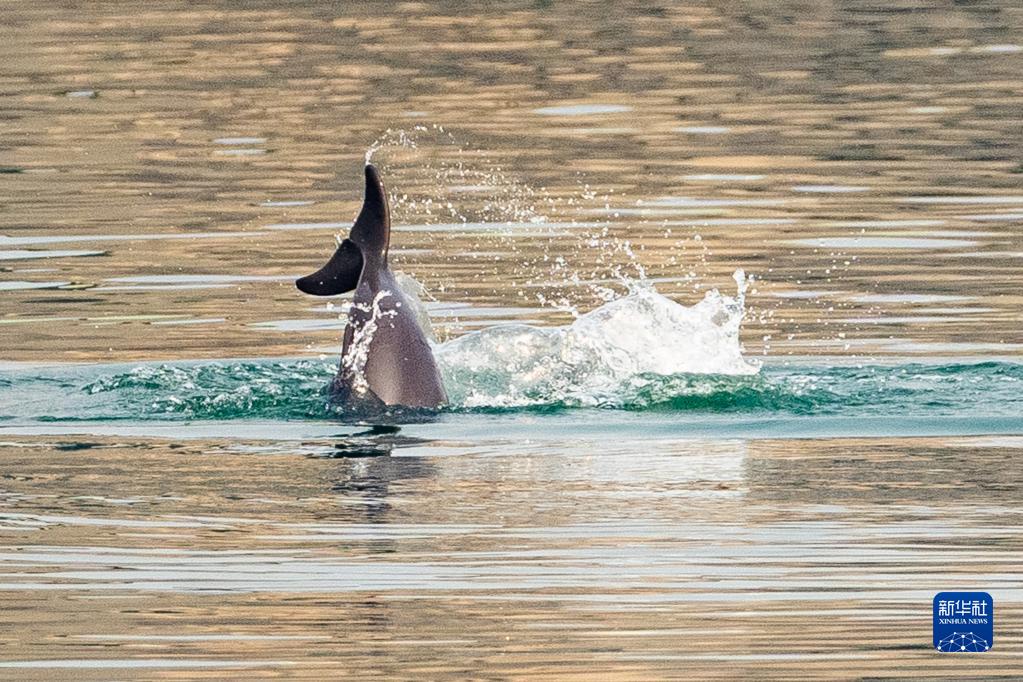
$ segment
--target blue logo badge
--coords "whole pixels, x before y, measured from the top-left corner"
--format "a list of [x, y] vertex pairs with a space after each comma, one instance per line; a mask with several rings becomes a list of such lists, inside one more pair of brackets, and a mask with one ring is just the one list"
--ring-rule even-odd
[[991, 595], [985, 592], [940, 592], [933, 598], [933, 644], [937, 651], [947, 653], [985, 652], [993, 647], [994, 604]]

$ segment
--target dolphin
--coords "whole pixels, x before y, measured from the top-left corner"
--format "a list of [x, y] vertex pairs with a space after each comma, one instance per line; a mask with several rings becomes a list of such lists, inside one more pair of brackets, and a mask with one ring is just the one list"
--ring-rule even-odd
[[349, 234], [326, 264], [314, 273], [296, 280], [296, 287], [304, 293], [319, 296], [333, 296], [354, 290], [354, 298], [348, 314], [338, 372], [330, 386], [331, 403], [354, 410], [387, 406], [434, 409], [446, 404], [447, 398], [431, 348], [417, 318], [416, 309], [401, 290], [387, 260], [391, 226], [386, 193], [378, 172], [372, 164], [365, 165], [365, 194], [363, 206]]

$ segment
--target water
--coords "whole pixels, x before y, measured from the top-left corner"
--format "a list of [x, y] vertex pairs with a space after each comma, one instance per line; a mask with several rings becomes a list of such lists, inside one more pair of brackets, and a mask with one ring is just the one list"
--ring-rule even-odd
[[[427, 439], [432, 435], [460, 433], [478, 442], [511, 437], [558, 443], [576, 438], [614, 435], [637, 443], [652, 437], [681, 439], [864, 437], [1019, 434], [1023, 390], [1023, 364], [979, 361], [971, 364], [921, 364], [854, 366], [769, 366], [753, 377], [712, 374], [637, 374], [622, 383], [616, 393], [599, 394], [561, 383], [558, 377], [523, 387], [519, 369], [504, 378], [485, 368], [444, 368], [453, 404], [427, 419], [428, 426], [406, 426], [402, 431]], [[263, 360], [126, 366], [96, 365], [8, 371], [0, 390], [8, 409], [0, 416], [8, 433], [108, 433], [161, 434], [170, 429], [180, 437], [189, 437], [191, 431], [228, 438], [240, 427], [269, 440], [315, 438], [353, 431], [342, 426], [364, 423], [329, 404], [325, 389], [336, 367], [306, 360], [274, 361]], [[383, 423], [406, 423], [400, 412], [383, 418]]]
[[[1019, 256], [1023, 252], [1020, 13], [1011, 1], [916, 3], [888, 7], [783, 3], [432, 5], [256, 6], [115, 3], [62, 13], [43, 3], [4, 7], [0, 180], [0, 678], [144, 679], [202, 674], [220, 679], [364, 677], [534, 677], [707, 678], [1018, 677], [1023, 426]], [[365, 159], [382, 168], [396, 221], [391, 257], [419, 293], [452, 404], [434, 415], [398, 413], [368, 420], [332, 411], [323, 392], [337, 366], [344, 302], [304, 298], [291, 281], [321, 264], [358, 209]], [[938, 590], [987, 589], [998, 611], [994, 650], [968, 659], [930, 651], [930, 599]]]

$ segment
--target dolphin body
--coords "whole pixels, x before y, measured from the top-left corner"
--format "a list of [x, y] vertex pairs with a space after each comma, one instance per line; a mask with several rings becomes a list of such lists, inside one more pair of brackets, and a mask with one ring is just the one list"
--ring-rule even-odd
[[390, 406], [431, 409], [440, 407], [448, 400], [429, 344], [417, 318], [415, 308], [404, 295], [387, 263], [391, 224], [386, 194], [378, 172], [374, 166], [367, 164], [365, 168], [365, 194], [364, 203], [347, 239], [341, 242], [333, 256], [321, 269], [296, 281], [296, 287], [305, 293], [320, 296], [329, 296], [355, 291], [344, 334], [340, 365], [330, 390], [332, 404], [359, 411]]

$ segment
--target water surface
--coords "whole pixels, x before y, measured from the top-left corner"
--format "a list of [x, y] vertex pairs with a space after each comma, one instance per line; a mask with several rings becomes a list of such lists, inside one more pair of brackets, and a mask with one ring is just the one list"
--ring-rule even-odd
[[[705, 678], [1018, 677], [1020, 649], [1021, 349], [1023, 17], [1014, 2], [857, 4], [770, 2], [603, 3], [203, 4], [163, 1], [66, 7], [8, 2], [0, 51], [0, 593], [0, 678], [47, 679], [527, 677]], [[453, 406], [412, 423], [351, 423], [328, 409], [322, 391], [337, 359], [343, 300], [310, 302], [290, 282], [320, 265], [357, 210], [367, 149], [386, 178], [396, 225], [392, 261], [422, 283]], [[995, 649], [978, 657], [937, 656], [930, 648], [930, 597], [947, 589], [989, 590], [998, 610]]]

